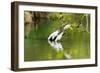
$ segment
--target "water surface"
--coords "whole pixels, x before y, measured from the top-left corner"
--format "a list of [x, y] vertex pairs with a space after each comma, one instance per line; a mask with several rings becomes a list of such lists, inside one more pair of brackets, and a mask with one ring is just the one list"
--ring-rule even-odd
[[90, 58], [90, 37], [89, 37], [90, 35], [91, 34], [84, 31], [74, 31], [76, 32], [69, 33], [64, 35], [60, 41], [56, 42], [51, 42], [46, 39], [48, 38], [31, 38], [33, 37], [26, 38], [24, 43], [25, 47], [24, 54], [24, 60], [27, 61], [42, 61], [47, 60], [45, 61], [50, 60], [62, 60], [77, 59], [85, 59]]

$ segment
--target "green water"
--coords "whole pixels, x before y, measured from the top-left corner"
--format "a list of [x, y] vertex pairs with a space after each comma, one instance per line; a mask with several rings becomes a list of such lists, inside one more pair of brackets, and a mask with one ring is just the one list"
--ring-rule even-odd
[[[58, 51], [54, 48], [51, 47], [47, 40], [41, 39], [26, 39], [25, 42], [25, 61], [30, 61], [45, 60], [55, 60], [68, 59], [64, 57], [64, 53], [66, 53], [70, 55], [71, 57], [71, 59], [81, 59], [88, 58], [90, 57], [90, 53], [89, 40], [86, 39], [88, 39], [87, 34], [83, 33], [83, 34], [77, 36], [76, 38], [77, 35], [74, 36], [74, 38], [70, 39], [71, 38], [67, 38], [63, 41], [61, 41], [61, 43], [63, 47], [63, 51]], [[80, 36], [81, 36], [81, 39], [78, 38]]]
[[[57, 24], [60, 22], [51, 22], [46, 24], [45, 25], [38, 28], [38, 30], [34, 31], [32, 31], [29, 37], [24, 40], [24, 60], [27, 61], [42, 61], [47, 60], [45, 61], [50, 60], [63, 60], [67, 59], [65, 60], [70, 59], [83, 59], [90, 58], [90, 33], [89, 33], [85, 31], [79, 31], [79, 29], [76, 29], [72, 31], [67, 31], [67, 32], [58, 43], [60, 43], [61, 44], [63, 49], [61, 50], [59, 49], [58, 51], [57, 49], [53, 47], [49, 44], [47, 39], [50, 34], [51, 33], [58, 27], [55, 25], [53, 25], [54, 23]], [[66, 57], [65, 54], [66, 54], [71, 58]], [[54, 27], [56, 28], [53, 28]]]

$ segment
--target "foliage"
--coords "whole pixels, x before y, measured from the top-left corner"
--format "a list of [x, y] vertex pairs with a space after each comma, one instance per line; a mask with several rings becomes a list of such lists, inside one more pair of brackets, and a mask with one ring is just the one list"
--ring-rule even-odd
[[[89, 14], [71, 13], [54, 12], [31, 12], [30, 10], [28, 14], [30, 14], [32, 21], [33, 22], [29, 23], [30, 24], [24, 27], [29, 29], [25, 29], [24, 33], [25, 32], [26, 33], [28, 32], [27, 36], [29, 37], [25, 38], [24, 44], [25, 50], [24, 52], [25, 56], [25, 61], [31, 61], [35, 60], [33, 61], [40, 60], [52, 60], [65, 59], [64, 54], [65, 53], [67, 53], [71, 55], [72, 57], [72, 59], [76, 59], [89, 58], [90, 56], [90, 39], [89, 41], [90, 37], [89, 38], [90, 34], [90, 16]], [[63, 35], [62, 39], [59, 41], [62, 43], [64, 50], [65, 51], [60, 51], [58, 52], [48, 44], [47, 39], [50, 34], [61, 27], [63, 26], [61, 25], [66, 25], [70, 23], [72, 28], [71, 28], [65, 31], [65, 35]], [[29, 30], [30, 28], [30, 32]]]

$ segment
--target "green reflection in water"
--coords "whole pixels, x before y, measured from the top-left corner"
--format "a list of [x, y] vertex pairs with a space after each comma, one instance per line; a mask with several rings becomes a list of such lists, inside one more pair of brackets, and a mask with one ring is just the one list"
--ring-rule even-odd
[[72, 59], [83, 59], [90, 58], [90, 34], [84, 31], [77, 31], [76, 29], [76, 31], [69, 33], [65, 34], [59, 42], [62, 46], [63, 48], [62, 50], [58, 50], [55, 48], [54, 48], [51, 46], [50, 45], [47, 40], [47, 38], [42, 38], [44, 37], [40, 38], [34, 38], [30, 37], [26, 39], [25, 38], [24, 46], [25, 44], [24, 48], [25, 46], [24, 55], [24, 60], [27, 61], [35, 61], [50, 60], [57, 60], [70, 59], [65, 56], [67, 55], [66, 54], [71, 57], [69, 58]]

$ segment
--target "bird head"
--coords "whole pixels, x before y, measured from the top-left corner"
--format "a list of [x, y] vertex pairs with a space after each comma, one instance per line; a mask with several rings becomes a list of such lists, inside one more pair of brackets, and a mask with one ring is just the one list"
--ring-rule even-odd
[[68, 24], [63, 27], [64, 30], [71, 29], [72, 30], [71, 24]]
[[63, 22], [60, 28], [63, 30], [61, 31], [66, 31], [68, 29], [73, 30], [72, 26], [70, 22], [65, 22], [64, 24]]

